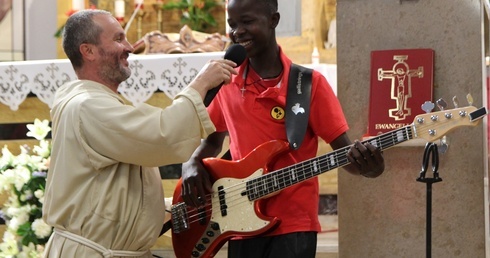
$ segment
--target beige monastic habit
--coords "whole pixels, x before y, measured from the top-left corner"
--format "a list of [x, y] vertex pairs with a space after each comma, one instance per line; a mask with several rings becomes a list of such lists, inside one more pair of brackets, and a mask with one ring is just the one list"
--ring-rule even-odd
[[[129, 251], [141, 251], [139, 257], [153, 257], [148, 250], [155, 244], [164, 222], [165, 208], [161, 180], [157, 166], [184, 162], [189, 158], [202, 139], [215, 130], [199, 95], [193, 88], [186, 88], [177, 96], [169, 107], [163, 109], [144, 104], [137, 106], [125, 105], [120, 97], [105, 86], [91, 81], [78, 80], [69, 83], [58, 89], [51, 112], [53, 133], [51, 162], [48, 174], [43, 212], [43, 219], [58, 231], [87, 239], [107, 249]], [[85, 258], [104, 257], [101, 253], [62, 234], [54, 233], [46, 247], [45, 257], [54, 258], [80, 257]], [[111, 257], [110, 250], [105, 257]]]

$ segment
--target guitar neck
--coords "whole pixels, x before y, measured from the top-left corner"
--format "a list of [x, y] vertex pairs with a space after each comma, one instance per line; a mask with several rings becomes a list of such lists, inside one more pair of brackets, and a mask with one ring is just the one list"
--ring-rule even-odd
[[[263, 175], [252, 179], [246, 182], [246, 189], [249, 200], [251, 201], [260, 199], [291, 186], [317, 176], [321, 174], [346, 165], [350, 163], [347, 158], [347, 154], [351, 146], [346, 146], [329, 153], [286, 167]], [[411, 124], [400, 128], [363, 141], [363, 143], [368, 142], [377, 147], [382, 151], [399, 144], [413, 139], [413, 129]]]

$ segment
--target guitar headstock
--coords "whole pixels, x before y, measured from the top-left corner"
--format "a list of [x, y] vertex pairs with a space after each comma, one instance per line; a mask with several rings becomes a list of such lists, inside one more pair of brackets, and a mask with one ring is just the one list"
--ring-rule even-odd
[[423, 114], [416, 116], [413, 123], [414, 133], [413, 138], [423, 138], [430, 142], [441, 138], [450, 131], [461, 126], [477, 126], [482, 118], [487, 115], [487, 109], [484, 107], [478, 109], [473, 106], [468, 106], [466, 107], [458, 108]]

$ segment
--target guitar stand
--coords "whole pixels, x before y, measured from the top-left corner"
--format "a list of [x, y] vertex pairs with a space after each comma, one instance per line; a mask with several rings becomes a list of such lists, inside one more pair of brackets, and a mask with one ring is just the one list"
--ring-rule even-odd
[[[432, 206], [432, 184], [442, 181], [442, 178], [439, 177], [438, 170], [439, 161], [437, 143], [427, 143], [425, 147], [422, 165], [422, 169], [419, 176], [415, 181], [426, 183], [427, 192], [426, 213], [427, 218], [426, 219], [426, 257], [429, 258], [431, 257], [431, 228]], [[427, 168], [428, 170], [429, 161], [431, 161], [432, 165], [433, 178], [427, 178], [426, 176]]]

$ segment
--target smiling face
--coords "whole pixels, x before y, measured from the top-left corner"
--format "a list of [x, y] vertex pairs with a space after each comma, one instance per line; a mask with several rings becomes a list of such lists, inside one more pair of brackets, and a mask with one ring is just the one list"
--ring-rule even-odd
[[268, 51], [276, 47], [275, 34], [275, 29], [279, 21], [279, 14], [266, 5], [264, 1], [252, 0], [230, 0], [228, 4], [228, 23], [230, 27], [229, 35], [233, 42], [243, 45], [247, 51], [248, 56], [252, 58], [257, 56], [261, 53]]
[[94, 52], [96, 65], [98, 69], [97, 73], [100, 78], [105, 81], [119, 84], [129, 78], [131, 73], [127, 59], [129, 55], [133, 50], [133, 48], [127, 40], [123, 29], [117, 20], [111, 16], [107, 15], [98, 15], [94, 17], [94, 22], [102, 28], [102, 32], [100, 35], [100, 42], [95, 47]]

